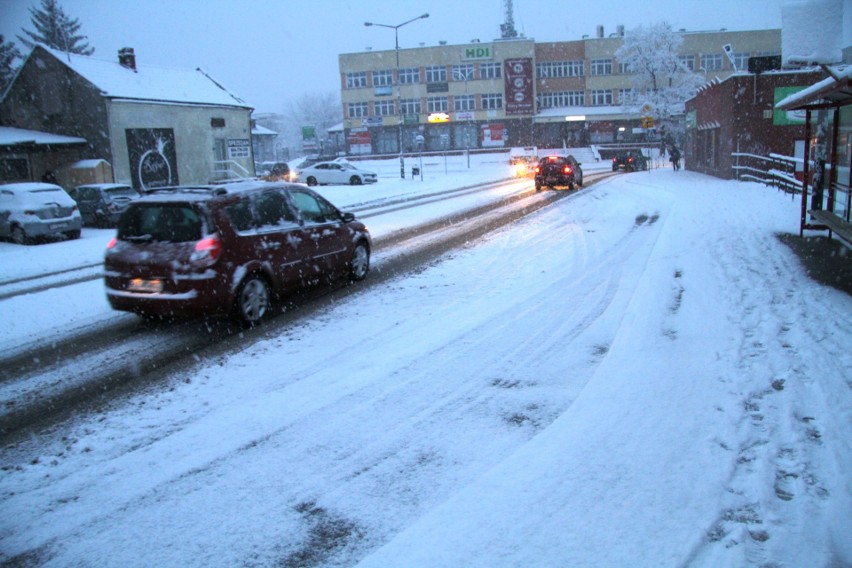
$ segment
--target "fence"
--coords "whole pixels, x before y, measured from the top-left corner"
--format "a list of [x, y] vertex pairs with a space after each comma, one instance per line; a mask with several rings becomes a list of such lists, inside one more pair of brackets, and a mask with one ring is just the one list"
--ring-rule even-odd
[[776, 154], [771, 154], [767, 157], [748, 153], [732, 153], [735, 163], [732, 167], [737, 180], [758, 182], [781, 189], [787, 193], [796, 194], [801, 192], [803, 182], [795, 176], [796, 166], [804, 163], [802, 159]]

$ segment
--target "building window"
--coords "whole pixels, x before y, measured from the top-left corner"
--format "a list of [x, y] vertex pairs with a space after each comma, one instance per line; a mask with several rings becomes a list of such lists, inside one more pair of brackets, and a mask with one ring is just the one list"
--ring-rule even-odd
[[443, 82], [447, 82], [447, 70], [445, 66], [427, 66], [426, 69], [426, 83]]
[[475, 111], [475, 95], [455, 95], [454, 98], [454, 110], [458, 112], [459, 111]]
[[612, 91], [610, 90], [591, 90], [592, 100], [592, 105], [613, 105]]
[[701, 54], [701, 66], [704, 70], [709, 71], [715, 71], [723, 69], [723, 63], [722, 54]]
[[618, 104], [624, 105], [631, 99], [632, 95], [632, 89], [618, 89]]
[[750, 53], [734, 53], [733, 56], [736, 67], [738, 71], [744, 71], [748, 69], [748, 61], [750, 57]]
[[410, 68], [401, 68], [399, 71], [399, 82], [402, 84], [416, 84], [420, 82], [420, 73], [418, 67], [412, 67]]
[[536, 73], [539, 78], [552, 78], [584, 76], [584, 67], [582, 59], [573, 61], [555, 61], [536, 63]]
[[452, 79], [455, 81], [466, 81], [474, 79], [474, 68], [473, 64], [467, 63], [469, 64], [457, 64], [452, 66]]
[[393, 86], [393, 72], [390, 70], [380, 70], [378, 71], [373, 71], [372, 74], [373, 86]]
[[628, 64], [623, 62], [619, 62], [618, 66], [619, 70], [619, 74], [631, 74], [633, 73], [631, 69], [629, 68]]
[[395, 113], [395, 106], [393, 100], [378, 100], [374, 102], [374, 114], [377, 116], [393, 116]]
[[502, 77], [502, 65], [498, 61], [493, 63], [480, 63], [480, 75], [481, 79], [497, 79]]
[[483, 94], [481, 97], [482, 108], [486, 110], [498, 110], [503, 108], [503, 98], [502, 94]]
[[401, 99], [401, 111], [403, 114], [410, 115], [420, 114], [421, 110], [421, 101], [418, 97], [414, 99]]
[[427, 113], [442, 112], [449, 112], [449, 106], [448, 97], [444, 96], [438, 97], [427, 97]]
[[566, 92], [552, 92], [539, 94], [537, 101], [538, 107], [542, 109], [547, 108], [557, 108], [573, 106], [583, 106], [585, 101], [584, 91], [568, 91]]
[[365, 87], [367, 86], [367, 77], [366, 72], [354, 72], [346, 74], [346, 85], [347, 89], [351, 89]]
[[695, 71], [695, 59], [693, 55], [678, 55], [678, 61], [681, 66], [691, 71]]
[[591, 62], [591, 75], [612, 75], [612, 59], [593, 59]]
[[365, 102], [361, 102], [357, 103], [348, 103], [348, 114], [349, 118], [360, 118], [368, 116], [368, 104]]

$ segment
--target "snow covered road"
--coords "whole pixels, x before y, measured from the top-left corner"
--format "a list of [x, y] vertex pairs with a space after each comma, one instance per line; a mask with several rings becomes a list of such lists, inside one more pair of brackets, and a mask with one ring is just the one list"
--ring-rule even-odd
[[4, 448], [0, 481], [0, 559], [45, 566], [448, 566], [823, 566], [852, 564], [850, 468], [852, 298], [810, 281], [794, 256], [774, 235], [797, 230], [797, 205], [772, 189], [668, 170], [617, 176], [449, 255], [418, 273], [343, 300], [311, 321], [227, 358], [200, 361], [192, 371], [175, 377], [169, 390], [139, 394], [128, 402]]

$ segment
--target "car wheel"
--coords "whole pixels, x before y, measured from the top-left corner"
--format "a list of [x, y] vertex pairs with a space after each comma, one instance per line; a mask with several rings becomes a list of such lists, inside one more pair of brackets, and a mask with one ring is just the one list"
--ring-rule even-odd
[[365, 243], [361, 242], [356, 245], [356, 246], [353, 252], [351, 261], [350, 262], [350, 281], [360, 281], [364, 279], [369, 271], [370, 261], [370, 253], [369, 249]]
[[81, 231], [79, 230], [75, 230], [73, 231], [69, 231], [65, 233], [66, 237], [70, 240], [74, 240], [79, 239], [81, 235]]
[[267, 313], [270, 305], [270, 295], [269, 288], [265, 280], [260, 276], [256, 274], [249, 275], [239, 289], [236, 300], [236, 304], [237, 314], [243, 323], [252, 326], [258, 324]]
[[353, 185], [360, 185], [363, 183], [362, 182], [361, 178], [355, 175], [353, 175], [350, 179], [350, 184]]
[[317, 181], [315, 177], [311, 176], [309, 176], [306, 181], [307, 185], [310, 186], [315, 186], [317, 185]]
[[26, 234], [24, 230], [19, 226], [14, 226], [11, 232], [11, 237], [13, 242], [17, 244], [23, 245], [29, 243], [29, 239]]
[[541, 186], [540, 184], [536, 184], [535, 187], [536, 192], [540, 192], [541, 190]]

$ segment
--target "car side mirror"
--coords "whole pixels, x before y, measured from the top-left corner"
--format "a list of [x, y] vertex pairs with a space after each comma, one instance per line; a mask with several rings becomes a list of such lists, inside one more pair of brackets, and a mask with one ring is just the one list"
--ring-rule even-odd
[[356, 217], [353, 213], [349, 212], [343, 212], [341, 216], [343, 222], [348, 223], [353, 221], [357, 218]]

